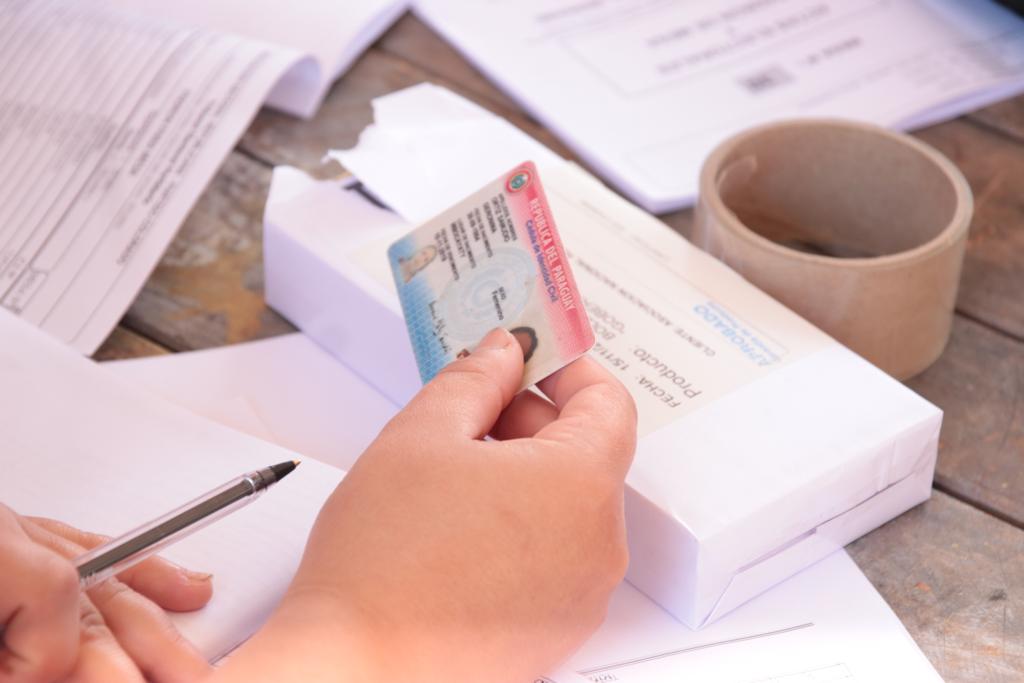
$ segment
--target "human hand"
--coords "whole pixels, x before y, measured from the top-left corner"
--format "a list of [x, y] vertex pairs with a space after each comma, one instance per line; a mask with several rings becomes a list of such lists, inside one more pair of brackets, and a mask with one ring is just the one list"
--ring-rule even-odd
[[[273, 670], [279, 653], [287, 652], [288, 674], [307, 680], [348, 680], [342, 673], [360, 669], [351, 680], [454, 681], [528, 681], [561, 662], [602, 623], [612, 589], [621, 581], [627, 564], [623, 507], [623, 482], [635, 448], [636, 418], [634, 404], [625, 389], [591, 358], [581, 358], [539, 385], [550, 401], [528, 391], [514, 397], [523, 373], [522, 352], [510, 334], [501, 329], [491, 333], [469, 357], [453, 362], [420, 392], [369, 447], [325, 505], [312, 532], [301, 567], [285, 599], [266, 628], [228, 665], [225, 678], [241, 680]], [[489, 433], [501, 441], [482, 440]]]
[[209, 667], [201, 655], [179, 635], [163, 610], [182, 611], [197, 610], [208, 602], [213, 591], [210, 576], [192, 573], [158, 558], [150, 558], [81, 594], [77, 574], [71, 559], [108, 540], [104, 537], [86, 533], [52, 520], [22, 517], [0, 504], [0, 683], [29, 683], [61, 680], [110, 683], [150, 680], [162, 683], [194, 681], [207, 673]]

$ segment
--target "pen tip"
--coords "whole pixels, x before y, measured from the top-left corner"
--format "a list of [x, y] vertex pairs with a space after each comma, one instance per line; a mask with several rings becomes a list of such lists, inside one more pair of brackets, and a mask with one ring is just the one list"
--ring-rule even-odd
[[301, 463], [301, 461], [292, 459], [292, 462], [295, 467], [298, 467]]
[[284, 462], [271, 466], [270, 469], [275, 477], [275, 481], [279, 481], [294, 470], [300, 462], [293, 460]]

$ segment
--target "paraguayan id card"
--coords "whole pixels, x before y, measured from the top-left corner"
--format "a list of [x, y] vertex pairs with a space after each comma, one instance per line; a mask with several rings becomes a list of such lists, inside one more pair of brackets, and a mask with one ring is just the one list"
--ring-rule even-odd
[[421, 377], [425, 383], [450, 362], [470, 352], [486, 333], [499, 325], [511, 331], [523, 348], [526, 362], [522, 389], [537, 382], [588, 351], [595, 339], [534, 164], [527, 161], [390, 246], [388, 254]]

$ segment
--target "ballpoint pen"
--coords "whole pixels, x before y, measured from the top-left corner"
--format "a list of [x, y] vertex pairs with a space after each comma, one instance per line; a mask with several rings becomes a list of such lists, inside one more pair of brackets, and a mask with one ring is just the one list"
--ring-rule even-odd
[[171, 544], [253, 501], [272, 485], [294, 470], [299, 463], [295, 461], [288, 461], [241, 475], [196, 499], [109, 542], [93, 549], [75, 559], [81, 588], [86, 589], [138, 563]]

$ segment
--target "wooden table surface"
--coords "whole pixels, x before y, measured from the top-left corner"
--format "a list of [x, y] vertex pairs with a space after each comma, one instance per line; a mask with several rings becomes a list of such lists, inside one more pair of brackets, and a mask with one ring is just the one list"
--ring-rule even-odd
[[[977, 199], [952, 338], [940, 361], [908, 384], [945, 411], [933, 499], [850, 545], [849, 549], [858, 564], [888, 601], [941, 674], [949, 681], [1024, 681], [1024, 207], [1024, 101], [1021, 97], [916, 133], [947, 155], [965, 172]], [[134, 357], [213, 347], [286, 333], [294, 329], [266, 305], [263, 296], [261, 218], [273, 165], [291, 164], [321, 176], [337, 174], [339, 167], [320, 165], [324, 150], [351, 146], [371, 119], [371, 98], [426, 80], [441, 84], [503, 116], [565, 156], [575, 156], [414, 17], [407, 15], [372, 47], [334, 87], [313, 120], [304, 122], [269, 110], [261, 111], [196, 206], [169, 250], [118, 327], [97, 354], [100, 359]], [[688, 209], [663, 218], [685, 236], [693, 217]]]

